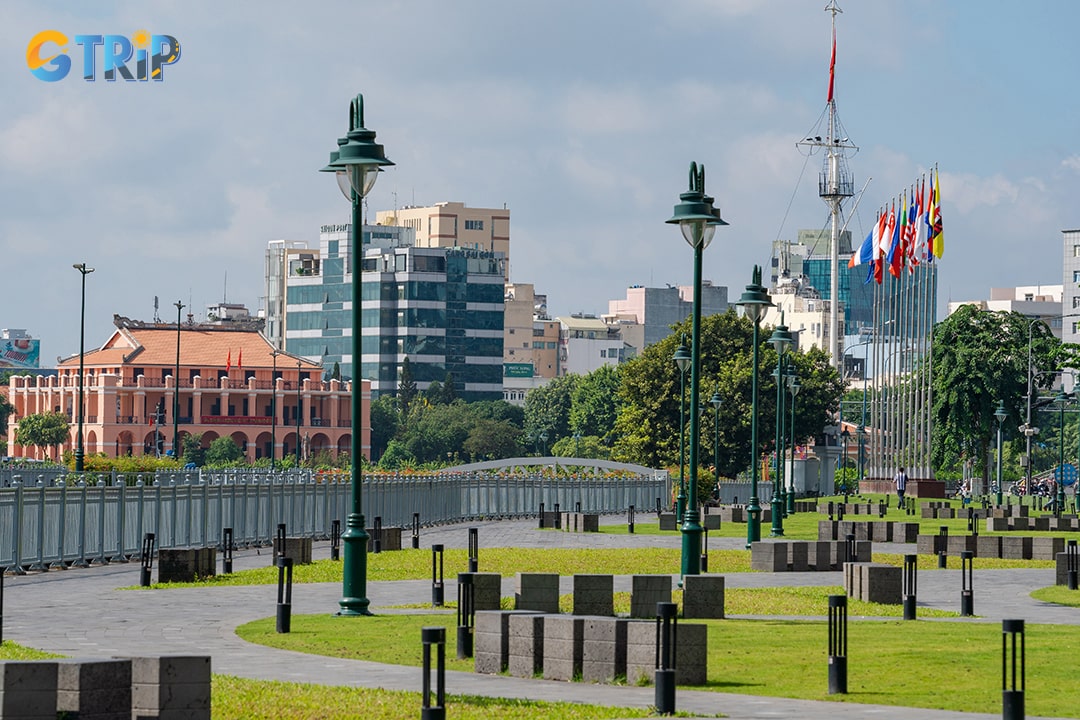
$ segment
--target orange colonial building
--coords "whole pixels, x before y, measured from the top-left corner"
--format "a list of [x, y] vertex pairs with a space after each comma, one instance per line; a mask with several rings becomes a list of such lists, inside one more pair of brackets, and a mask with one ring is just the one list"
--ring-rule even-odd
[[[173, 447], [177, 357], [179, 341], [179, 428], [181, 448], [185, 435], [201, 433], [204, 449], [216, 438], [229, 435], [245, 453], [249, 461], [270, 456], [272, 447], [275, 459], [295, 455], [298, 442], [304, 458], [326, 450], [335, 455], [349, 451], [351, 443], [351, 383], [336, 380], [322, 381], [322, 365], [276, 350], [262, 334], [248, 326], [187, 323], [180, 324], [146, 323], [114, 315], [115, 333], [99, 348], [84, 353], [85, 381], [84, 450], [87, 456], [101, 452], [109, 456], [167, 454]], [[63, 412], [71, 422], [69, 439], [56, 454], [77, 448], [79, 354], [60, 361], [56, 377], [18, 376], [10, 378], [7, 397], [16, 410], [9, 423], [8, 454], [14, 457], [42, 457], [46, 450], [14, 443], [18, 419], [34, 413]], [[363, 454], [370, 453], [370, 387], [363, 381]]]

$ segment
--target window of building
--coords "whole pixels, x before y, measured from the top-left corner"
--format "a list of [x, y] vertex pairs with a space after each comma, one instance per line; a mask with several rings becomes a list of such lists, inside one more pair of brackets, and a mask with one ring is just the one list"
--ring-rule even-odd
[[465, 230], [484, 230], [483, 224], [484, 226], [483, 220], [465, 220]]
[[1080, 245], [1074, 245], [1073, 248], [1074, 253], [1074, 257], [1080, 257]]
[[1075, 309], [1080, 308], [1080, 296], [1076, 296], [1072, 298], [1072, 308]]
[[1024, 297], [1025, 302], [1029, 302], [1033, 301], [1034, 297], [1032, 293], [1026, 293]]
[[1080, 283], [1080, 271], [1074, 271], [1073, 274], [1073, 282], [1076, 283]]

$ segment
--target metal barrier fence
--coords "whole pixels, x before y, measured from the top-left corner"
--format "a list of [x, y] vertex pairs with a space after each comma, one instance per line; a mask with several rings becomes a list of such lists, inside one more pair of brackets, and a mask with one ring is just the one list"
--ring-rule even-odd
[[[305, 471], [291, 474], [250, 471], [196, 473], [56, 475], [51, 482], [36, 478], [24, 485], [22, 473], [12, 477], [9, 486], [0, 488], [0, 566], [18, 572], [68, 564], [83, 565], [89, 562], [124, 561], [140, 553], [144, 532], [154, 532], [160, 548], [220, 545], [223, 527], [232, 527], [234, 544], [243, 547], [271, 544], [278, 524], [285, 523], [290, 535], [329, 538], [333, 520], [344, 521], [350, 509], [350, 485], [347, 474], [321, 475]], [[479, 473], [446, 475], [364, 475], [362, 504], [368, 523], [380, 516], [383, 526], [409, 526], [417, 511], [424, 526], [473, 520], [535, 516], [541, 503], [571, 508], [580, 500], [583, 511], [598, 513], [623, 512], [630, 504], [650, 508], [657, 498], [667, 497], [669, 483], [665, 477], [604, 478], [600, 477], [493, 476]]]

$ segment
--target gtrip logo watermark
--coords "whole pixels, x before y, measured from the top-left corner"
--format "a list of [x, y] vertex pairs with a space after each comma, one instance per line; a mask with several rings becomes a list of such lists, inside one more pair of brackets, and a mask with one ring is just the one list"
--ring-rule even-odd
[[[93, 82], [97, 79], [98, 59], [100, 55], [102, 74], [107, 81], [164, 81], [164, 66], [176, 63], [180, 57], [180, 42], [172, 35], [152, 34], [144, 30], [138, 30], [130, 37], [113, 34], [103, 35], [81, 34], [73, 36], [69, 43], [81, 48], [81, 53], [76, 49], [76, 56], [81, 55], [83, 81]], [[58, 30], [45, 30], [36, 34], [27, 46], [27, 65], [34, 76], [45, 82], [61, 81], [69, 75], [72, 65], [68, 36]], [[128, 64], [133, 60], [134, 71]]]

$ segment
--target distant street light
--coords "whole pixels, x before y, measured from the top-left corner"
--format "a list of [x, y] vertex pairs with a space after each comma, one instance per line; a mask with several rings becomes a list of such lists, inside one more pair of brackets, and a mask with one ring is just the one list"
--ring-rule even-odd
[[759, 473], [758, 466], [759, 453], [758, 436], [758, 385], [759, 363], [759, 340], [760, 322], [767, 308], [773, 306], [770, 296], [761, 284], [761, 267], [754, 265], [751, 284], [747, 285], [736, 305], [742, 307], [746, 316], [753, 323], [752, 346], [751, 423], [751, 483], [749, 504], [747, 508], [747, 547], [760, 540], [760, 519], [761, 511], [757, 490]]
[[795, 514], [795, 480], [794, 476], [795, 460], [795, 405], [796, 397], [801, 389], [801, 385], [792, 367], [790, 372], [787, 376], [787, 388], [791, 395], [791, 406], [790, 439], [789, 448], [790, 446], [792, 460], [788, 484], [787, 501], [787, 515]]
[[84, 423], [85, 407], [84, 394], [85, 382], [84, 365], [85, 343], [85, 305], [86, 275], [93, 272], [95, 268], [89, 268], [85, 263], [73, 264], [73, 268], [79, 271], [81, 275], [80, 336], [79, 371], [78, 400], [77, 435], [77, 446], [75, 452], [75, 472], [84, 472]]
[[175, 362], [174, 387], [173, 420], [174, 424], [173, 447], [173, 458], [179, 460], [180, 456], [179, 423], [179, 412], [180, 404], [179, 400], [180, 380], [180, 353], [181, 331], [181, 311], [185, 307], [180, 300], [174, 303], [177, 309], [176, 364]]
[[1007, 411], [1002, 400], [999, 404], [994, 414], [997, 421], [997, 436], [996, 451], [997, 466], [996, 470], [997, 482], [995, 502], [996, 507], [1000, 507], [1003, 501], [1002, 480], [1002, 426], [1007, 417]]
[[683, 517], [686, 500], [685, 433], [685, 384], [686, 372], [689, 368], [691, 363], [691, 357], [686, 345], [686, 339], [684, 334], [678, 347], [673, 355], [673, 359], [679, 372], [680, 380], [680, 412], [679, 435], [680, 459], [679, 490], [676, 501], [675, 516], [677, 522]]
[[719, 411], [722, 401], [717, 388], [711, 397], [710, 402], [714, 409], [714, 472], [715, 476], [714, 481], [714, 490], [718, 492], [720, 477], [718, 449], [719, 451]]
[[772, 519], [771, 536], [776, 537], [783, 536], [783, 514], [785, 506], [781, 497], [781, 489], [783, 481], [784, 427], [784, 386], [785, 382], [784, 365], [784, 355], [793, 342], [792, 336], [781, 318], [781, 322], [775, 329], [769, 340], [778, 354], [777, 368], [774, 374], [777, 386], [775, 454], [777, 459], [773, 482], [773, 495], [771, 503], [771, 511]]

